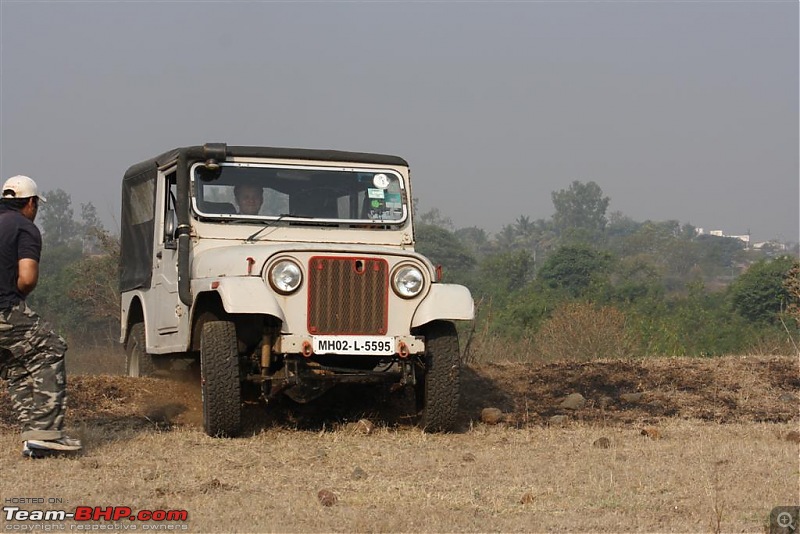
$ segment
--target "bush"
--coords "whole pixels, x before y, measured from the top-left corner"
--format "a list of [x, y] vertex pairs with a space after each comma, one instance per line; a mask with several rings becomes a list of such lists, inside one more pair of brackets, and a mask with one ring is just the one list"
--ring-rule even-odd
[[667, 299], [648, 299], [628, 307], [629, 329], [638, 333], [642, 355], [655, 355], [692, 356], [730, 354], [742, 354], [753, 340], [757, 339], [759, 333], [775, 329], [770, 326], [756, 324], [741, 317], [725, 305], [725, 292], [708, 293], [700, 280], [687, 285], [688, 294]]
[[582, 360], [632, 357], [635, 353], [636, 342], [628, 332], [625, 314], [613, 306], [597, 308], [589, 302], [569, 302], [561, 305], [542, 326], [535, 337], [535, 345], [538, 355], [545, 359], [577, 359]]

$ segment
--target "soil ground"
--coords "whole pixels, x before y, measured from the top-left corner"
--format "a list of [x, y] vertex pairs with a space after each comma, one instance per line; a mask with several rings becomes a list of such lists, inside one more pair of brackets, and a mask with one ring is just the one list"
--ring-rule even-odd
[[[187, 372], [182, 379], [139, 378], [87, 372], [119, 372], [123, 364], [104, 355], [70, 359], [68, 427], [84, 441], [85, 451], [77, 456], [31, 462], [19, 457], [17, 429], [5, 387], [0, 386], [0, 497], [59, 499], [67, 511], [79, 506], [129, 506], [133, 509], [188, 510], [188, 522], [149, 526], [197, 532], [724, 532], [766, 532], [772, 507], [799, 504], [800, 368], [794, 357], [653, 358], [640, 360], [538, 363], [490, 363], [463, 368], [460, 432], [442, 435], [427, 434], [415, 427], [405, 397], [368, 387], [334, 390], [307, 406], [284, 401], [272, 405], [250, 404], [245, 407], [245, 431], [239, 439], [211, 439], [202, 432], [198, 378]], [[147, 527], [141, 522], [76, 524], [68, 521], [53, 529]], [[480, 414], [489, 406], [502, 413], [499, 424], [483, 423]], [[10, 522], [0, 516], [0, 528], [35, 529], [36, 522]], [[583, 401], [567, 408], [564, 399], [579, 392]], [[364, 419], [375, 424], [367, 427], [352, 422]]]
[[[562, 419], [611, 425], [652, 424], [668, 418], [695, 419], [720, 423], [777, 422], [797, 422], [800, 405], [800, 367], [797, 359], [789, 357], [730, 356], [714, 358], [659, 358], [619, 361], [532, 363], [492, 363], [465, 367], [462, 372], [461, 423], [463, 430], [480, 419], [482, 409], [492, 407], [502, 410], [504, 424], [517, 427], [546, 424]], [[198, 377], [187, 372], [170, 378], [133, 378], [111, 375], [71, 374], [69, 383], [70, 421], [103, 425], [168, 425], [201, 426], [202, 420]], [[390, 426], [414, 424], [401, 393], [393, 394], [370, 387], [337, 388], [316, 401], [305, 405], [296, 404], [286, 399], [268, 407], [258, 402], [245, 407], [245, 421], [249, 432], [273, 426], [313, 429], [365, 418]], [[0, 390], [0, 428], [13, 428], [15, 423], [6, 389]], [[580, 393], [587, 400], [579, 410], [560, 407], [564, 397]]]

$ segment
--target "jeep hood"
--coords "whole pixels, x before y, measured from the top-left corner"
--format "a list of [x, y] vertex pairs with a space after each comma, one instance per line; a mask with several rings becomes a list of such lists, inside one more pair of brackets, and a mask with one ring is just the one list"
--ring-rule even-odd
[[244, 276], [260, 276], [268, 260], [277, 255], [287, 256], [313, 254], [346, 254], [362, 256], [391, 256], [416, 259], [426, 265], [433, 276], [434, 268], [430, 260], [410, 249], [343, 244], [313, 244], [309, 243], [293, 244], [284, 243], [280, 245], [258, 244], [244, 244], [211, 248], [203, 250], [195, 250], [194, 258], [191, 267], [192, 279]]

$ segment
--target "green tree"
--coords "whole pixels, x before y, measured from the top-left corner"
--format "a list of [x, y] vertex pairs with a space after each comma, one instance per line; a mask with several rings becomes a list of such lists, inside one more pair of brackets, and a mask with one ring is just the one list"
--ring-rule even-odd
[[533, 257], [527, 250], [517, 250], [488, 255], [481, 263], [479, 269], [479, 280], [475, 283], [480, 294], [491, 296], [495, 298], [504, 299], [513, 293], [520, 290], [531, 280], [533, 273]]
[[[609, 238], [609, 246], [620, 258], [644, 258], [657, 269], [663, 278], [663, 285], [669, 291], [685, 291], [686, 285], [699, 277], [707, 281], [713, 276], [711, 270], [704, 266], [702, 245], [691, 238], [693, 231], [690, 227], [682, 226], [675, 220], [656, 222], [649, 220], [639, 224], [633, 232], [624, 234], [618, 233]], [[609, 232], [621, 222], [618, 220], [609, 224]], [[629, 224], [624, 225], [629, 228], [634, 228]], [[721, 268], [713, 271], [718, 272]]]
[[455, 237], [477, 257], [481, 257], [490, 252], [491, 244], [487, 232], [484, 230], [475, 226], [464, 228], [459, 229], [454, 232]]
[[736, 261], [741, 255], [744, 249], [744, 243], [735, 238], [703, 235], [698, 237], [696, 241], [700, 247], [700, 265], [708, 275], [727, 275], [731, 277], [736, 275], [734, 270]]
[[48, 201], [41, 204], [36, 221], [42, 230], [43, 242], [38, 285], [29, 298], [31, 305], [63, 334], [69, 337], [80, 337], [87, 327], [87, 319], [94, 311], [91, 306], [78, 304], [71, 293], [71, 288], [93, 283], [93, 277], [98, 275], [98, 271], [91, 266], [80, 263], [85, 253], [93, 254], [99, 252], [100, 242], [97, 238], [98, 232], [103, 232], [96, 210], [91, 203], [81, 204], [81, 222], [75, 221], [71, 195], [60, 189], [42, 193]]
[[118, 271], [120, 242], [118, 238], [99, 228], [95, 228], [92, 233], [98, 247], [94, 254], [85, 256], [65, 269], [67, 285], [60, 291], [70, 299], [82, 318], [81, 324], [72, 326], [72, 332], [81, 336], [83, 342], [91, 341], [102, 344], [115, 341], [118, 334], [120, 314], [120, 298], [118, 289], [119, 277]]
[[49, 247], [45, 245], [42, 250], [38, 283], [36, 288], [27, 299], [30, 304], [38, 313], [52, 324], [62, 334], [66, 335], [68, 331], [82, 322], [83, 316], [68, 295], [66, 289], [72, 282], [72, 274], [68, 268], [81, 258], [81, 251], [79, 246], [71, 246]]
[[454, 233], [443, 227], [427, 224], [417, 224], [415, 228], [416, 242], [416, 250], [427, 257], [435, 264], [442, 265], [445, 275], [449, 281], [457, 281], [463, 283], [469, 279], [469, 274], [477, 263], [475, 256], [459, 240]]
[[533, 284], [527, 284], [525, 287], [511, 294], [511, 298], [492, 302], [500, 303], [493, 312], [490, 328], [491, 332], [516, 339], [526, 336], [532, 336], [539, 328], [542, 323], [557, 306], [561, 302], [553, 292], [542, 291]]
[[514, 229], [516, 233], [524, 242], [528, 242], [534, 238], [537, 232], [535, 223], [527, 216], [520, 215], [514, 223]]
[[607, 224], [605, 230], [608, 238], [612, 240], [619, 239], [635, 234], [642, 224], [625, 215], [619, 211], [614, 211], [609, 215]]
[[748, 320], [759, 322], [770, 322], [776, 320], [780, 312], [791, 304], [792, 298], [786, 283], [790, 272], [797, 260], [786, 255], [772, 260], [762, 260], [754, 264], [735, 281], [729, 289], [732, 306], [737, 313]]
[[84, 253], [93, 254], [100, 252], [103, 246], [101, 236], [104, 231], [104, 227], [97, 214], [97, 210], [93, 204], [90, 202], [81, 204], [81, 219], [80, 228], [82, 243], [82, 248]]
[[74, 220], [74, 214], [70, 195], [61, 189], [43, 192], [47, 202], [41, 203], [37, 221], [42, 230], [44, 247], [57, 247], [73, 245], [80, 240], [81, 234], [78, 224]]
[[655, 222], [649, 220], [639, 224], [635, 231], [626, 235], [620, 242], [619, 253], [623, 255], [637, 255], [642, 253], [646, 253], [663, 258], [666, 256], [665, 252], [670, 243], [676, 240], [676, 236], [680, 231], [680, 227], [678, 221], [669, 221]]
[[517, 244], [517, 235], [515, 227], [511, 224], [507, 224], [502, 227], [500, 232], [495, 237], [495, 242], [498, 248], [502, 251], [510, 251], [515, 249]]
[[643, 254], [620, 258], [612, 269], [611, 280], [613, 287], [613, 299], [630, 303], [647, 298], [661, 298], [663, 294], [663, 282], [658, 266], [653, 263], [648, 255]]
[[579, 181], [573, 181], [569, 188], [552, 193], [552, 199], [555, 210], [553, 218], [554, 225], [559, 235], [566, 236], [570, 234], [585, 234], [592, 235], [600, 233], [604, 230], [607, 222], [605, 214], [611, 199], [604, 196], [601, 188], [594, 182], [583, 183]]
[[453, 223], [450, 217], [443, 215], [438, 208], [434, 208], [415, 216], [415, 222], [421, 225], [435, 226], [452, 231], [454, 227]]
[[590, 289], [607, 282], [609, 273], [613, 258], [609, 253], [596, 250], [584, 245], [567, 245], [559, 248], [550, 255], [539, 270], [536, 279], [546, 288], [562, 291], [574, 298], [587, 296]]

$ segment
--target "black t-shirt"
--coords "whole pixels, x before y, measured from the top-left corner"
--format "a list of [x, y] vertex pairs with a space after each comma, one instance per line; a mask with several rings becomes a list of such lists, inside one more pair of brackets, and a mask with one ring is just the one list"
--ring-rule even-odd
[[6, 309], [16, 304], [25, 298], [19, 291], [17, 286], [18, 274], [18, 263], [20, 259], [32, 259], [38, 262], [40, 258], [42, 244], [40, 231], [35, 224], [17, 211], [9, 208], [0, 201], [0, 310]]

